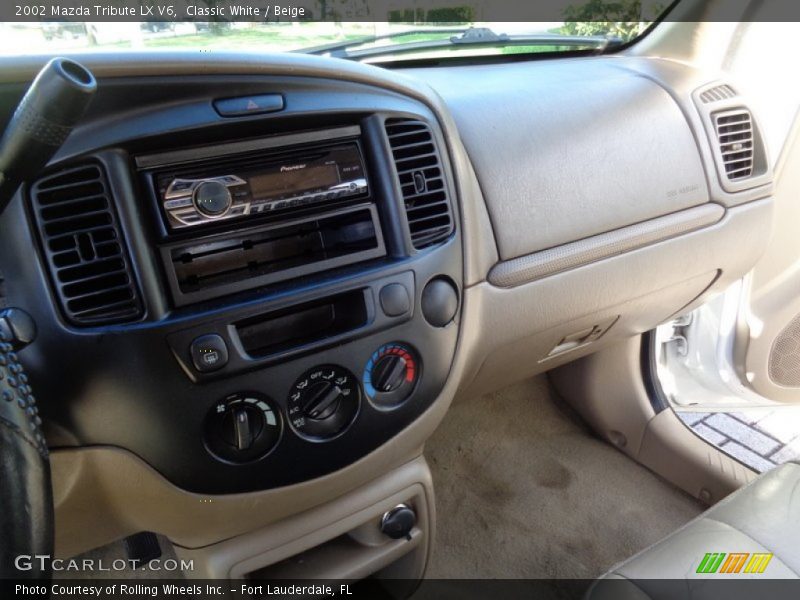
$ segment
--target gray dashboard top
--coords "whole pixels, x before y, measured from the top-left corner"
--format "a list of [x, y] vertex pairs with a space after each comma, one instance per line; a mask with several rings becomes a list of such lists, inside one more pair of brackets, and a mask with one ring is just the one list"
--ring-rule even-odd
[[709, 196], [702, 162], [692, 130], [676, 102], [655, 82], [619, 66], [619, 62], [605, 57], [443, 69], [417, 69], [409, 72], [432, 86], [442, 96], [455, 119], [461, 136], [477, 174], [494, 228], [502, 260], [509, 259], [601, 233], [708, 202]]

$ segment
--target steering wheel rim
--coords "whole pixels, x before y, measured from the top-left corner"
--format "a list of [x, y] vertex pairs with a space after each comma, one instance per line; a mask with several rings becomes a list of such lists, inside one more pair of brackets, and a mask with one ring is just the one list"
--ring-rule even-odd
[[[54, 543], [54, 521], [49, 453], [42, 431], [38, 408], [24, 369], [9, 340], [8, 334], [0, 328], [0, 482], [0, 506], [4, 507], [0, 514], [0, 578], [40, 579], [49, 577], [48, 561], [34, 558], [44, 555], [52, 558]], [[20, 561], [19, 556], [28, 559]]]

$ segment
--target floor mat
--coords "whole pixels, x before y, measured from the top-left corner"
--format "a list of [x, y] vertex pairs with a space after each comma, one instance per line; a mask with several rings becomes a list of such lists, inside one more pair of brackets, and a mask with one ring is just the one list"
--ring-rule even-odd
[[79, 565], [90, 565], [86, 570], [65, 570], [58, 573], [58, 578], [69, 579], [137, 579], [156, 580], [161, 579], [168, 580], [185, 578], [183, 572], [175, 568], [180, 566], [181, 562], [175, 554], [173, 546], [166, 537], [158, 535], [158, 541], [162, 552], [158, 563], [154, 565], [134, 565], [130, 563], [124, 540], [119, 540], [71, 558]]
[[437, 519], [437, 533], [427, 578], [593, 578], [686, 523], [704, 509], [696, 500], [664, 481], [595, 436], [554, 393], [546, 377], [541, 376], [490, 395], [456, 401], [426, 447], [425, 454], [433, 472]]

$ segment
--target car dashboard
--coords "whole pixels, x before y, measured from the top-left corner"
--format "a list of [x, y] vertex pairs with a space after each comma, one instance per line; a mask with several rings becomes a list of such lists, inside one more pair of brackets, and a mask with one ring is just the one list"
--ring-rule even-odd
[[[300, 55], [133, 53], [77, 56], [98, 78], [98, 92], [83, 120], [37, 180], [28, 182], [0, 220], [1, 303], [27, 311], [37, 324], [36, 342], [23, 351], [53, 454], [57, 516], [71, 524], [60, 537], [59, 553], [69, 554], [148, 526], [186, 547], [198, 547], [241, 534], [322, 504], [413, 461], [455, 397], [497, 389], [640, 333], [686, 310], [746, 272], [769, 236], [771, 173], [755, 117], [742, 97], [714, 75], [659, 59], [613, 56], [392, 71], [338, 60]], [[110, 488], [135, 472], [128, 515], [94, 532], [68, 536], [92, 521], [75, 499], [86, 482]], [[3, 59], [0, 110], [7, 118], [44, 58]], [[721, 126], [737, 127], [740, 118], [751, 124], [751, 170], [743, 178], [729, 167]], [[171, 507], [169, 520], [133, 504], [146, 498]], [[118, 515], [123, 498], [101, 510]], [[214, 523], [206, 532], [195, 525], [200, 518]]]

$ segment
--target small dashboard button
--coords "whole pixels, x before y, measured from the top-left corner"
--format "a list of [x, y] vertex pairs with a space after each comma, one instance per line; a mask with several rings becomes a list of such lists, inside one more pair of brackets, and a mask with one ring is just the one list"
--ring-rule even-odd
[[188, 207], [193, 205], [193, 201], [191, 196], [184, 196], [186, 197], [164, 201], [164, 208], [167, 210], [172, 210], [180, 208]]
[[224, 367], [228, 362], [229, 358], [227, 346], [224, 340], [220, 335], [214, 334], [206, 334], [195, 339], [192, 343], [190, 348], [190, 352], [193, 364], [196, 370], [202, 373], [215, 371]]
[[221, 99], [214, 102], [214, 107], [219, 114], [224, 117], [233, 117], [253, 115], [279, 111], [284, 108], [284, 99], [282, 95], [278, 94], [263, 94], [265, 95], [250, 96], [234, 98]]
[[384, 313], [390, 317], [395, 317], [406, 314], [410, 310], [411, 306], [410, 298], [408, 290], [401, 283], [392, 283], [385, 286], [380, 290], [379, 297], [380, 303]]

